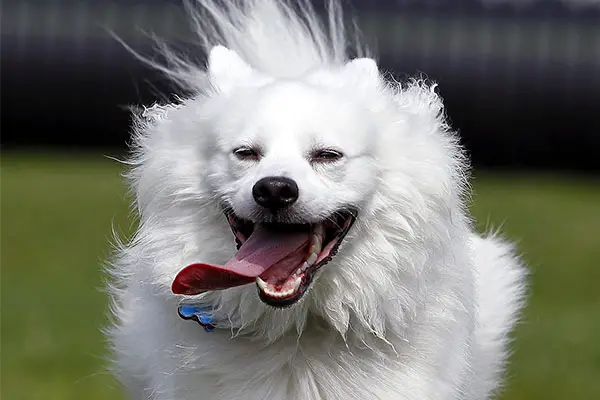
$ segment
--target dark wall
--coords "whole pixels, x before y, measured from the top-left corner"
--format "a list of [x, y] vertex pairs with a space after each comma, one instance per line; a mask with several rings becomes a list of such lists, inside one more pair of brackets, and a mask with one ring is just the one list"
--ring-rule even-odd
[[[353, 5], [366, 38], [380, 53], [382, 67], [401, 78], [422, 74], [439, 83], [453, 127], [460, 131], [476, 165], [490, 167], [574, 169], [600, 171], [600, 12], [598, 8], [571, 9], [556, 1], [541, 2], [534, 7], [514, 8], [506, 5], [487, 9], [479, 1], [461, 0], [456, 2], [354, 1]], [[2, 148], [37, 147], [83, 148], [104, 147], [124, 148], [128, 135], [129, 115], [125, 107], [131, 104], [147, 104], [172, 92], [164, 78], [145, 67], [108, 35], [105, 28], [110, 28], [137, 50], [152, 55], [149, 38], [141, 31], [153, 32], [173, 43], [180, 43], [191, 37], [177, 1], [116, 1], [111, 3], [84, 1], [25, 2], [10, 0], [4, 2], [2, 20], [1, 116]]]

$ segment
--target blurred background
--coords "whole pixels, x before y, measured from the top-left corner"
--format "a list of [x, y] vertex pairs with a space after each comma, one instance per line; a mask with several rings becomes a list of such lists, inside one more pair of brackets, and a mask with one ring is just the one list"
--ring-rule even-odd
[[[380, 54], [380, 66], [400, 79], [422, 75], [438, 82], [451, 124], [459, 133], [474, 162], [473, 212], [481, 231], [502, 226], [504, 234], [515, 241], [531, 269], [530, 301], [515, 336], [513, 357], [502, 399], [600, 399], [600, 112], [600, 0], [346, 0], [347, 13], [356, 16], [366, 40]], [[140, 53], [153, 57], [152, 33], [183, 49], [193, 52], [193, 38], [179, 0], [4, 0], [2, 4], [1, 39], [1, 141], [2, 157], [1, 195], [2, 397], [6, 399], [119, 399], [123, 394], [106, 369], [107, 355], [101, 332], [107, 313], [101, 264], [110, 254], [111, 229], [126, 237], [135, 225], [128, 212], [128, 199], [120, 178], [121, 166], [110, 158], [125, 155], [130, 121], [127, 106], [165, 100], [176, 93], [165, 78], [141, 64], [106, 32], [109, 28]], [[315, 7], [322, 9], [322, 0], [314, 0]]]

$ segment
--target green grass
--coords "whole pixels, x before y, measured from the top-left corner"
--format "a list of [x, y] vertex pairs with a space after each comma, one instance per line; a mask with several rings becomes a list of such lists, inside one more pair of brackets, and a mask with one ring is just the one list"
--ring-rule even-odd
[[[106, 297], [102, 290], [101, 262], [108, 256], [112, 223], [123, 233], [129, 229], [128, 210], [117, 164], [98, 156], [70, 156], [54, 157], [2, 155], [2, 202], [1, 292], [2, 320], [1, 332], [2, 346], [2, 399], [119, 399], [122, 394], [111, 376], [104, 371], [106, 354], [100, 329], [106, 322]], [[517, 242], [532, 271], [529, 304], [517, 333], [507, 387], [502, 399], [600, 399], [600, 182], [596, 180], [580, 180], [556, 177], [482, 174], [474, 182], [475, 192], [473, 210], [481, 229], [503, 225], [503, 232]]]
[[509, 372], [508, 388], [503, 399], [557, 399], [585, 400], [600, 399], [600, 180], [577, 180], [545, 176], [529, 177], [484, 175], [474, 181], [476, 194], [472, 210], [483, 228], [488, 220], [497, 226], [502, 224], [504, 234], [518, 243], [519, 248], [531, 271], [529, 302], [516, 335], [515, 352]]
[[120, 392], [117, 385], [103, 369], [105, 356], [104, 343], [100, 330], [105, 322], [106, 297], [102, 290], [101, 261], [108, 256], [112, 222], [121, 227], [127, 227], [128, 207], [125, 201], [117, 167], [99, 157], [94, 160], [69, 156], [54, 158], [2, 157], [2, 245], [1, 249], [2, 287], [2, 399], [116, 399]]

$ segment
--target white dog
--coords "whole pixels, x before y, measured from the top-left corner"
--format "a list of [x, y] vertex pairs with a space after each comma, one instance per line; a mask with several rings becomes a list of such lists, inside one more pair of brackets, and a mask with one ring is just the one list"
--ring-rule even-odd
[[115, 323], [108, 331], [115, 355], [115, 370], [133, 399], [299, 399], [487, 399], [497, 391], [507, 352], [507, 341], [522, 302], [525, 270], [510, 245], [495, 237], [481, 237], [474, 232], [468, 213], [468, 165], [464, 154], [444, 120], [442, 102], [431, 85], [417, 81], [402, 84], [384, 79], [373, 59], [356, 43], [351, 50], [358, 58], [348, 59], [350, 44], [345, 34], [339, 5], [333, 0], [328, 10], [328, 24], [322, 24], [306, 2], [295, 7], [277, 0], [254, 0], [213, 3], [201, 0], [198, 9], [190, 11], [209, 57], [205, 69], [165, 51], [168, 63], [159, 67], [192, 94], [176, 104], [150, 107], [137, 117], [129, 178], [141, 224], [132, 241], [119, 247], [111, 270]]

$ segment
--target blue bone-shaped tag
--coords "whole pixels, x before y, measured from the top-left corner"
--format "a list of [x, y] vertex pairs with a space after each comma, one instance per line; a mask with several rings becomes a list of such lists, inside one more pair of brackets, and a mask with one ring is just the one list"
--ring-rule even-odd
[[216, 328], [213, 324], [213, 318], [212, 313], [205, 308], [200, 307], [192, 305], [180, 305], [178, 308], [178, 313], [181, 318], [187, 320], [193, 320], [200, 324], [206, 332], [210, 332]]

